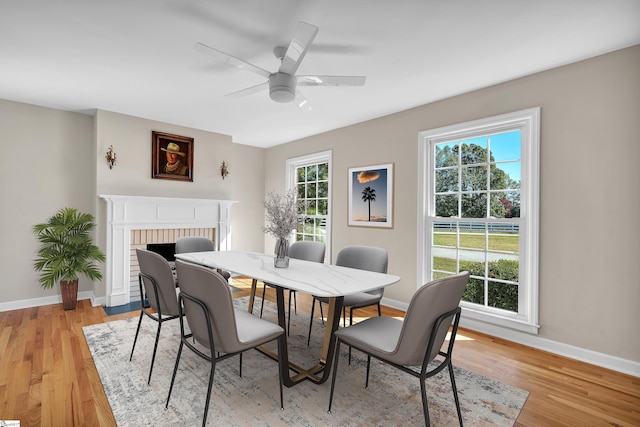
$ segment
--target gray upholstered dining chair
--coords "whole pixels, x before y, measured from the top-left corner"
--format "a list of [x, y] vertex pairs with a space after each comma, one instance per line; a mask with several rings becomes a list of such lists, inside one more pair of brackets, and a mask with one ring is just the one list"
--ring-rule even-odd
[[150, 382], [162, 325], [166, 321], [175, 319], [179, 317], [178, 298], [177, 300], [175, 281], [170, 265], [164, 257], [156, 253], [142, 249], [136, 249], [136, 253], [140, 270], [138, 278], [141, 298], [141, 308], [139, 320], [130, 356], [130, 362], [133, 356], [143, 317], [147, 316], [158, 323], [148, 380], [148, 385]]
[[[335, 265], [382, 273], [386, 273], [388, 264], [388, 252], [383, 248], [367, 246], [347, 246], [338, 253]], [[384, 288], [347, 295], [343, 299], [343, 325], [346, 326], [346, 308], [350, 308], [350, 326], [353, 322], [353, 310], [374, 305], [377, 305], [379, 317], [381, 315], [380, 300], [383, 298]], [[308, 340], [309, 346], [313, 321], [315, 302], [319, 302], [322, 318], [324, 317], [322, 311], [322, 303], [329, 304], [329, 298], [314, 296], [312, 301], [311, 316], [309, 327]]]
[[[315, 241], [297, 241], [292, 243], [289, 249], [289, 257], [291, 258], [315, 262], [322, 263], [324, 262], [326, 245], [324, 243]], [[291, 305], [292, 295], [294, 300], [294, 310], [297, 314], [296, 290], [289, 290], [288, 311], [288, 331], [290, 331]], [[264, 306], [266, 286], [273, 286], [269, 283], [264, 283], [263, 287], [260, 317], [262, 317]]]
[[[177, 239], [175, 245], [175, 251], [177, 254], [184, 253], [195, 252], [214, 251], [215, 249], [214, 244], [212, 240], [206, 237], [194, 236], [185, 236]], [[229, 272], [225, 271], [221, 271], [222, 276], [228, 281], [231, 276]]]
[[[420, 383], [425, 425], [430, 425], [426, 391], [426, 379], [432, 377], [448, 367], [458, 417], [461, 427], [463, 422], [451, 359], [461, 312], [459, 304], [469, 279], [469, 272], [462, 272], [458, 274], [434, 280], [422, 286], [411, 299], [404, 321], [390, 317], [374, 317], [354, 325], [336, 331], [336, 343], [334, 365], [329, 402], [329, 413], [331, 409], [338, 367], [339, 351], [342, 344], [346, 344], [367, 354], [366, 388], [368, 386], [371, 356], [420, 379]], [[442, 350], [443, 343], [451, 326], [451, 332], [446, 350]], [[437, 365], [430, 367], [429, 363], [437, 360]], [[420, 367], [419, 371], [411, 367]]]
[[[176, 268], [180, 285], [179, 304], [180, 316], [181, 338], [165, 408], [168, 406], [184, 345], [211, 364], [207, 394], [204, 411], [203, 427], [206, 422], [216, 366], [217, 362], [236, 355], [242, 356], [242, 352], [274, 340], [285, 340], [284, 329], [278, 325], [254, 316], [243, 310], [234, 308], [230, 289], [223, 277], [211, 269], [177, 260]], [[280, 405], [283, 409], [283, 366], [278, 353], [280, 397]], [[198, 348], [191, 339], [207, 350], [208, 354]], [[186, 318], [190, 332], [185, 329], [184, 318]], [[281, 341], [278, 347], [285, 344]]]

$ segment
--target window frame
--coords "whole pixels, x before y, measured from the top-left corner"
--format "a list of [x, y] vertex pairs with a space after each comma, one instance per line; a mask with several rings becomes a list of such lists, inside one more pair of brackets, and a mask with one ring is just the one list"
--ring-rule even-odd
[[[539, 261], [539, 189], [540, 107], [527, 109], [419, 132], [418, 232], [417, 287], [431, 280], [431, 252], [433, 237], [430, 226], [435, 215], [435, 173], [434, 144], [515, 129], [521, 129], [521, 208], [519, 222], [521, 232], [520, 237], [519, 285], [523, 295], [519, 299], [519, 313], [507, 314], [494, 309], [462, 301], [464, 323], [483, 322], [534, 334], [538, 334], [539, 297], [538, 269]], [[463, 222], [469, 218], [460, 218]]]
[[328, 163], [328, 200], [326, 226], [325, 247], [325, 262], [331, 259], [332, 211], [332, 150], [327, 150], [321, 152], [313, 153], [301, 156], [290, 158], [286, 160], [286, 187], [288, 191], [296, 190], [296, 169], [302, 167], [323, 163]]

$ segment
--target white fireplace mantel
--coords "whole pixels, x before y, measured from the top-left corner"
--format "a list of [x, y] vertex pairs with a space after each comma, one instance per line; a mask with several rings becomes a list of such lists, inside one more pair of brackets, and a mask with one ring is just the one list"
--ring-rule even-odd
[[202, 199], [108, 195], [99, 195], [100, 198], [106, 201], [106, 284], [106, 306], [116, 306], [130, 303], [129, 287], [130, 277], [130, 254], [131, 230], [150, 229], [200, 228], [215, 228], [215, 245], [218, 250], [229, 250], [231, 246], [231, 206], [237, 201]]

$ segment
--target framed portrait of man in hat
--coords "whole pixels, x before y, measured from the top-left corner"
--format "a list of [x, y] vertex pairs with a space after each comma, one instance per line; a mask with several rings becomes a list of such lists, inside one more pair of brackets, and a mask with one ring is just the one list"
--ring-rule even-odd
[[193, 181], [193, 153], [194, 139], [192, 138], [160, 132], [152, 131], [152, 178], [157, 179], [166, 179], [186, 181]]

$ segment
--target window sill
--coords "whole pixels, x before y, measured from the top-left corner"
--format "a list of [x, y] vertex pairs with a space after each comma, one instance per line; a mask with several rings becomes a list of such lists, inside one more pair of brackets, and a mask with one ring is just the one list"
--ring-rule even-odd
[[537, 335], [539, 330], [539, 325], [527, 322], [523, 320], [509, 318], [497, 315], [479, 311], [469, 307], [463, 303], [462, 308], [461, 326], [488, 334], [500, 336], [498, 331], [504, 328], [507, 328], [521, 332]]

